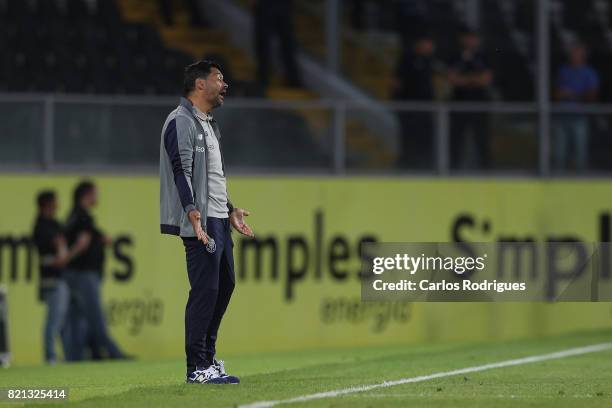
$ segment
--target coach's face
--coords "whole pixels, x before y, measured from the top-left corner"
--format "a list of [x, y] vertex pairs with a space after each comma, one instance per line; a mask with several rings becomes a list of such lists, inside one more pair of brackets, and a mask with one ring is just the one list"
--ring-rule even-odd
[[206, 84], [205, 91], [206, 99], [210, 102], [211, 106], [216, 107], [223, 105], [225, 96], [228, 88], [228, 84], [224, 80], [223, 75], [218, 68], [212, 68], [211, 71], [206, 79]]

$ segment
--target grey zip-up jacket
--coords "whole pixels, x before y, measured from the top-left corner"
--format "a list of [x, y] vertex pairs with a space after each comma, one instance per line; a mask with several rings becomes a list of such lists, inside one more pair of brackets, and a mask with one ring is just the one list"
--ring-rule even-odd
[[[190, 210], [197, 209], [201, 214], [201, 224], [205, 232], [206, 227], [208, 191], [207, 156], [204, 129], [195, 116], [194, 107], [188, 99], [181, 98], [179, 106], [169, 114], [164, 124], [161, 135], [160, 152], [160, 223], [161, 233], [191, 237], [196, 236], [188, 217]], [[214, 118], [211, 122], [216, 137], [220, 141], [221, 135], [217, 124]], [[228, 213], [232, 212], [233, 208], [228, 196]]]

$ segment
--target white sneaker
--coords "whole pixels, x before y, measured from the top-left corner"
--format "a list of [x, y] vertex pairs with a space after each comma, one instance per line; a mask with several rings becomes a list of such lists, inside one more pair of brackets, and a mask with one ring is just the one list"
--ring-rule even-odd
[[215, 365], [212, 365], [205, 369], [196, 368], [186, 379], [186, 383], [195, 384], [224, 384], [229, 382], [220, 375]]
[[238, 384], [240, 383], [240, 379], [238, 377], [227, 374], [225, 370], [224, 362], [223, 360], [219, 360], [213, 359], [213, 366], [216, 367], [218, 373], [221, 377], [221, 378], [225, 379], [227, 383], [234, 384]]

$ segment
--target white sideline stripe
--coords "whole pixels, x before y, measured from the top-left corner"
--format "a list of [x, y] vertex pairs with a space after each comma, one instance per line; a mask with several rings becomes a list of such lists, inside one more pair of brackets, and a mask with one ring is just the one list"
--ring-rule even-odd
[[288, 399], [280, 400], [262, 401], [240, 405], [237, 408], [267, 408], [282, 404], [289, 404], [314, 400], [319, 399], [336, 397], [342, 395], [368, 391], [379, 388], [383, 388], [410, 383], [414, 383], [458, 375], [483, 371], [491, 369], [508, 367], [557, 359], [597, 352], [604, 351], [612, 349], [612, 343], [598, 344], [564, 350], [547, 354], [538, 355], [503, 361], [488, 364], [449, 371], [391, 381], [386, 381], [381, 383], [347, 388], [343, 389], [300, 396]]

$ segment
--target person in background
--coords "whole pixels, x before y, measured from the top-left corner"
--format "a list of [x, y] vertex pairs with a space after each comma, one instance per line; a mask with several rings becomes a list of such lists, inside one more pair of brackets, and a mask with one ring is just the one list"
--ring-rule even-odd
[[57, 207], [57, 200], [55, 192], [50, 190], [46, 190], [39, 193], [36, 200], [38, 211], [33, 231], [33, 239], [39, 255], [40, 272], [39, 287], [39, 299], [46, 304], [47, 310], [43, 333], [44, 355], [47, 364], [54, 364], [58, 361], [54, 346], [56, 338], [61, 334], [64, 356], [67, 357], [71, 354], [69, 338], [62, 331], [65, 325], [69, 301], [69, 292], [67, 284], [63, 278], [63, 269], [69, 261], [80, 254], [89, 244], [89, 238], [85, 235], [80, 235], [75, 241], [74, 245], [69, 249], [60, 224], [56, 219]]
[[[467, 28], [462, 31], [460, 38], [461, 51], [458, 56], [449, 64], [448, 81], [452, 88], [452, 100], [460, 102], [483, 102], [489, 100], [490, 88], [493, 82], [493, 74], [486, 56], [482, 50], [480, 38], [476, 32]], [[451, 115], [451, 133], [450, 137], [451, 157], [451, 165], [455, 167], [478, 168], [489, 168], [489, 141], [486, 117], [481, 112], [471, 113], [458, 112]], [[474, 139], [476, 152], [475, 160], [463, 157], [466, 150], [468, 132], [472, 133]]]
[[[410, 49], [404, 51], [399, 61], [393, 81], [391, 93], [394, 100], [401, 101], [431, 101], [435, 98], [433, 81], [435, 72], [434, 61], [435, 44], [433, 39], [428, 33], [419, 34]], [[433, 123], [431, 113], [423, 112], [412, 112], [398, 111], [401, 128], [400, 148], [397, 163], [399, 168], [421, 168], [432, 166], [433, 160]]]
[[74, 348], [73, 360], [79, 361], [84, 359], [85, 347], [91, 337], [93, 349], [97, 351], [105, 352], [108, 358], [115, 359], [123, 359], [127, 357], [114, 342], [108, 333], [101, 300], [100, 290], [105, 251], [105, 246], [112, 242], [111, 238], [103, 234], [98, 228], [91, 214], [91, 210], [97, 205], [97, 189], [91, 181], [81, 181], [74, 190], [73, 199], [73, 208], [66, 223], [66, 236], [69, 244], [74, 243], [80, 235], [84, 234], [89, 237], [89, 244], [82, 253], [69, 262], [65, 275], [73, 302], [74, 309], [70, 317]]
[[296, 61], [296, 46], [295, 35], [292, 21], [293, 11], [293, 0], [252, 0], [254, 12], [255, 46], [258, 64], [257, 69], [258, 80], [263, 87], [267, 87], [269, 83], [270, 71], [270, 49], [274, 35], [278, 38], [285, 76], [286, 84], [293, 87], [301, 87], [301, 80]]
[[577, 170], [584, 171], [588, 164], [588, 118], [585, 114], [580, 112], [580, 104], [594, 102], [598, 99], [600, 81], [596, 70], [587, 64], [587, 51], [584, 45], [577, 43], [572, 46], [569, 55], [569, 63], [560, 67], [556, 80], [555, 99], [567, 107], [574, 108], [576, 112], [560, 114], [556, 117], [554, 126], [555, 130], [554, 161], [555, 168], [563, 169], [568, 167], [570, 160], [568, 149], [572, 147], [576, 150], [575, 165]]

